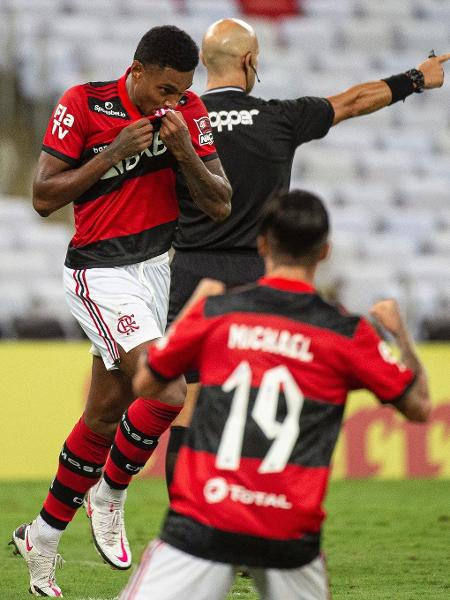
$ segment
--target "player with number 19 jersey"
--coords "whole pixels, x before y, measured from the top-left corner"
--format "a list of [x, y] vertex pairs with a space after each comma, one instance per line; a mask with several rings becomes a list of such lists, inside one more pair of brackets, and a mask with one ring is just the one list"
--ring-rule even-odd
[[322, 506], [328, 482], [331, 457], [341, 425], [347, 394], [351, 389], [368, 388], [384, 403], [394, 403], [407, 392], [414, 380], [414, 373], [396, 361], [368, 322], [324, 301], [308, 283], [265, 276], [255, 285], [230, 294], [203, 299], [169, 330], [168, 336], [149, 348], [148, 365], [155, 377], [169, 381], [190, 369], [199, 369], [201, 390], [192, 421], [179, 454], [170, 491], [171, 505], [160, 538], [175, 548], [198, 557], [220, 562], [265, 568], [296, 568], [311, 562], [320, 553], [320, 534], [324, 513]]
[[[73, 269], [99, 267], [112, 267], [135, 264], [162, 254], [170, 248], [178, 217], [178, 204], [175, 188], [177, 162], [160, 139], [156, 126], [157, 118], [154, 114], [148, 118], [156, 124], [152, 145], [141, 153], [123, 160], [104, 174], [99, 181], [74, 201], [75, 234], [69, 246], [65, 265]], [[73, 168], [80, 166], [102, 151], [114, 140], [122, 129], [142, 116], [129, 98], [126, 87], [129, 70], [117, 81], [90, 83], [76, 86], [68, 90], [59, 101], [48, 124], [43, 143], [44, 151], [66, 162]], [[176, 108], [183, 116], [189, 129], [193, 147], [203, 162], [217, 157], [207, 111], [200, 98], [193, 92], [187, 90]]]

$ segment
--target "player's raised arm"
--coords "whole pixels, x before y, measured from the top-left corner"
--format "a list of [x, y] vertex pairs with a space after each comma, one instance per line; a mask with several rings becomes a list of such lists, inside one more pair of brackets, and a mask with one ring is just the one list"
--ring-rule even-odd
[[401, 315], [398, 303], [392, 299], [387, 299], [376, 303], [371, 309], [370, 313], [383, 328], [393, 335], [398, 346], [401, 352], [401, 360], [404, 365], [416, 373], [416, 378], [413, 384], [405, 395], [393, 405], [411, 421], [424, 422], [428, 419], [431, 409], [431, 404], [425, 370], [415, 351], [413, 342], [407, 327]]
[[405, 98], [414, 93], [419, 93], [423, 90], [442, 87], [444, 79], [443, 63], [450, 59], [450, 54], [443, 54], [439, 56], [431, 56], [420, 64], [416, 68], [394, 76], [378, 81], [363, 83], [352, 87], [342, 93], [327, 98], [333, 107], [335, 114], [333, 125], [347, 119], [371, 113]]

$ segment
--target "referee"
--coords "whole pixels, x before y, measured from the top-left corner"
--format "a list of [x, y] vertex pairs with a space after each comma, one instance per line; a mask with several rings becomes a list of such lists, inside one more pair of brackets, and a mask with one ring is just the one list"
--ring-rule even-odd
[[[208, 110], [217, 149], [233, 190], [231, 216], [220, 224], [213, 223], [192, 201], [185, 186], [180, 182], [178, 188], [180, 211], [178, 229], [173, 246], [176, 251], [171, 267], [169, 322], [173, 321], [202, 278], [209, 277], [223, 281], [228, 288], [256, 281], [263, 273], [263, 262], [256, 250], [257, 223], [262, 203], [277, 191], [289, 189], [292, 162], [297, 147], [311, 140], [324, 137], [332, 126], [347, 119], [373, 112], [421, 91], [442, 86], [444, 77], [442, 64], [450, 58], [450, 54], [434, 56], [434, 52], [415, 69], [382, 80], [360, 84], [329, 98], [303, 97], [291, 100], [265, 100], [249, 95], [257, 79], [258, 43], [254, 30], [244, 21], [237, 19], [223, 19], [211, 25], [203, 38], [201, 58], [207, 69], [207, 87], [202, 99]], [[198, 379], [195, 373], [187, 373], [188, 392], [184, 408], [172, 425], [167, 456], [167, 479], [170, 484], [174, 461], [197, 396]]]

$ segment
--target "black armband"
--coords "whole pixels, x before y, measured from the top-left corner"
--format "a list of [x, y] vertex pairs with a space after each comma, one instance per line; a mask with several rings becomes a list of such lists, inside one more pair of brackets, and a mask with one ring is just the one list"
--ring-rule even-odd
[[401, 100], [405, 100], [405, 99], [416, 91], [413, 79], [405, 73], [395, 75], [381, 80], [389, 86], [392, 96], [391, 105]]

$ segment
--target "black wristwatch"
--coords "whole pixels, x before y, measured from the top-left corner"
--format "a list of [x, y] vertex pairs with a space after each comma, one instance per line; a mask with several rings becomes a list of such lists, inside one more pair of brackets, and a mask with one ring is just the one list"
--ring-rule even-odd
[[411, 69], [406, 72], [405, 75], [410, 78], [414, 86], [414, 93], [422, 93], [425, 85], [424, 78], [422, 71], [415, 69]]

